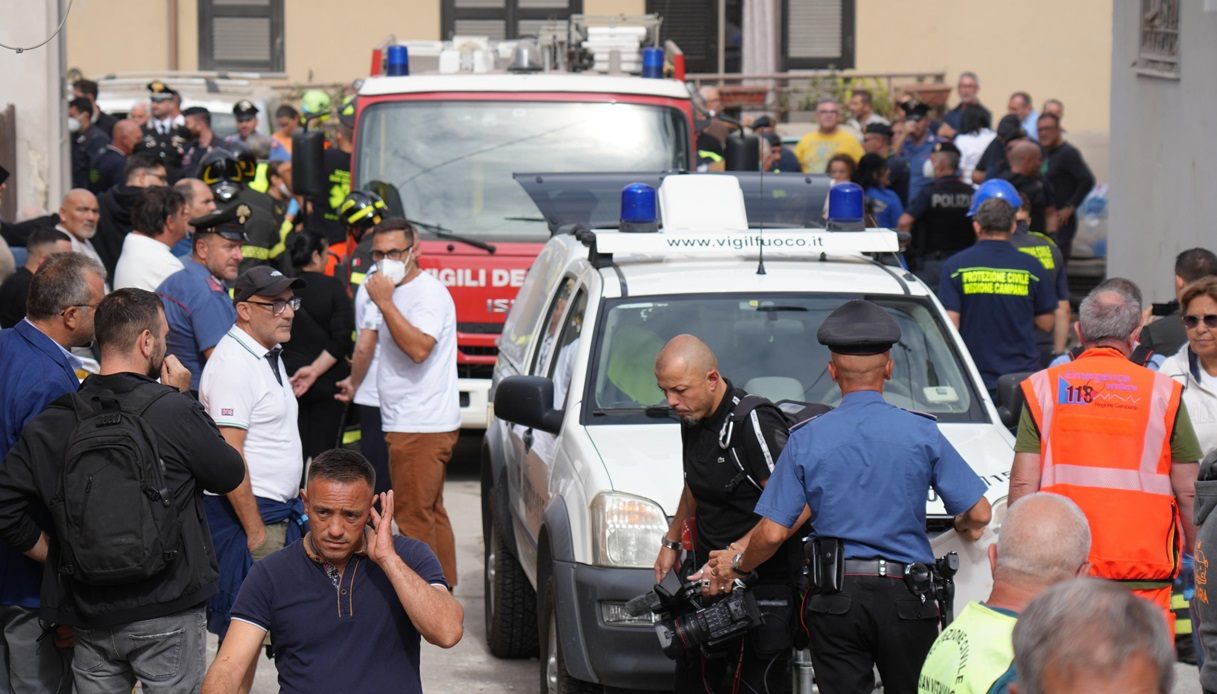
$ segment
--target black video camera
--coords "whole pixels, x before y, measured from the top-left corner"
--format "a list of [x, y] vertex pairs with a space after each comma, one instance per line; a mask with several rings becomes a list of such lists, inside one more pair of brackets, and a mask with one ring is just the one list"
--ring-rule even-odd
[[632, 616], [641, 616], [650, 613], [656, 614], [655, 630], [664, 654], [674, 660], [682, 655], [693, 653], [699, 648], [705, 651], [735, 639], [762, 623], [762, 618], [754, 596], [740, 583], [727, 597], [703, 606], [700, 583], [684, 583], [674, 595], [658, 583], [653, 590], [636, 597], [626, 603], [625, 611]]

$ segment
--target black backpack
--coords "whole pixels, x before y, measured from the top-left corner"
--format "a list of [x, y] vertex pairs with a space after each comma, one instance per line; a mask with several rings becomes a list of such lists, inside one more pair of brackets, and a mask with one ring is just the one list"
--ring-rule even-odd
[[163, 572], [177, 555], [180, 545], [180, 526], [165, 479], [165, 465], [160, 456], [156, 437], [142, 416], [158, 399], [175, 391], [169, 388], [150, 384], [136, 388], [121, 401], [112, 393], [69, 393], [58, 400], [54, 405], [70, 409], [76, 414], [76, 425], [70, 436], [50, 508], [57, 536], [60, 573], [86, 585], [110, 585], [142, 581]]
[[754, 411], [760, 408], [767, 408], [777, 413], [786, 426], [786, 434], [777, 436], [780, 444], [784, 447], [789, 433], [799, 425], [831, 410], [827, 405], [790, 400], [782, 400], [775, 403], [760, 395], [747, 394], [737, 403], [720, 431], [719, 444], [721, 449], [730, 451], [732, 461], [738, 470], [737, 480], [733, 480], [731, 487], [741, 478], [747, 481], [759, 491], [763, 487], [744, 467], [736, 449], [736, 430], [743, 427]]

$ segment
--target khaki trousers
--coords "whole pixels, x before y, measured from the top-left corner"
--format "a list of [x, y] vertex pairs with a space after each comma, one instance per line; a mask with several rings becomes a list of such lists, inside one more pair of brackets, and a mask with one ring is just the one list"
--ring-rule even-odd
[[448, 515], [443, 504], [443, 491], [446, 469], [459, 435], [458, 431], [438, 433], [386, 433], [385, 438], [389, 453], [390, 473], [395, 500], [394, 517], [400, 533], [426, 543], [438, 558], [450, 587], [454, 589], [457, 583], [457, 573], [454, 535]]

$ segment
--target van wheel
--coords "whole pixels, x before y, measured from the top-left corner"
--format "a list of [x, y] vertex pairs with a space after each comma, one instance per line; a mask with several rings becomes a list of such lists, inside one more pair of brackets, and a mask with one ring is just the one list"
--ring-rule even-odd
[[555, 601], [556, 597], [556, 590], [552, 576], [547, 577], [544, 584], [543, 601], [544, 610], [540, 618], [542, 652], [540, 662], [541, 694], [603, 694], [603, 688], [599, 685], [574, 679], [567, 671], [562, 653], [562, 645], [556, 621]]
[[484, 603], [487, 643], [492, 654], [501, 658], [524, 658], [536, 656], [538, 652], [536, 594], [514, 555], [508, 548], [492, 500], [489, 538], [485, 537], [484, 572]]

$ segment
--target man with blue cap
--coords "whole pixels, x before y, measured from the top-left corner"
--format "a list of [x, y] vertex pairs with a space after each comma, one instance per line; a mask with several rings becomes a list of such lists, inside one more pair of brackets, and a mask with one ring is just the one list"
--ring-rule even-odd
[[1010, 241], [1016, 226], [1015, 214], [1021, 201], [1015, 188], [1007, 181], [995, 179], [983, 183], [976, 191], [969, 212], [977, 238], [976, 244], [952, 256], [944, 264], [936, 293], [963, 339], [991, 396], [995, 396], [998, 379], [1004, 374], [1037, 371], [1042, 367], [1035, 330], [1048, 331], [1053, 329], [1057, 302], [1056, 291], [1042, 263], [1034, 257], [1019, 251]]
[[900, 327], [884, 308], [867, 300], [852, 300], [832, 312], [818, 330], [818, 341], [832, 351], [827, 371], [843, 392], [839, 407], [794, 428], [754, 511], [762, 517], [743, 553], [731, 549], [711, 553], [711, 574], [721, 583], [746, 575], [770, 556], [794, 531], [794, 524], [806, 504], [812, 517], [813, 586], [805, 602], [804, 623], [811, 636], [810, 647], [819, 689], [823, 694], [870, 691], [874, 686], [874, 670], [877, 666], [887, 693], [915, 692], [920, 668], [937, 634], [939, 614], [928, 577], [935, 558], [925, 529], [927, 491], [932, 487], [954, 518], [954, 529], [970, 542], [978, 539], [992, 516], [985, 485], [940, 432], [934, 417], [897, 408], [883, 400], [884, 382], [892, 377], [891, 347], [901, 339]]

